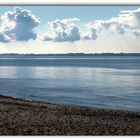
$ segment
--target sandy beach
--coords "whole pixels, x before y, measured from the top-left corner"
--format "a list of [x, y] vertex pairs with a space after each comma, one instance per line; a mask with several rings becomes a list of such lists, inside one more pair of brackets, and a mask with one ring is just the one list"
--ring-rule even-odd
[[30, 101], [3, 96], [0, 96], [0, 135], [140, 135], [140, 113], [138, 112], [119, 111], [102, 109], [75, 106], [65, 105], [60, 105]]

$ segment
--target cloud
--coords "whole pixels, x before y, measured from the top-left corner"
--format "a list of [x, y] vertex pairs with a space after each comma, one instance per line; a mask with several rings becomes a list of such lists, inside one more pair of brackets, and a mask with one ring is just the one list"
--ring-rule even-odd
[[10, 38], [2, 32], [0, 32], [0, 42], [6, 43], [10, 41]]
[[42, 38], [43, 38], [44, 41], [48, 41], [61, 42], [69, 41], [72, 42], [80, 40], [80, 33], [78, 28], [76, 24], [77, 21], [78, 23], [79, 19], [75, 18], [69, 18], [67, 19], [61, 19], [63, 20], [57, 19], [51, 22], [48, 22], [48, 24], [50, 28], [51, 31], [44, 34]]
[[0, 39], [1, 43], [3, 40], [5, 43], [5, 39], [4, 39], [6, 36], [10, 38], [10, 41], [27, 41], [31, 39], [36, 39], [37, 35], [34, 31], [34, 28], [38, 26], [39, 24], [39, 19], [29, 10], [23, 10], [20, 8], [14, 8], [14, 11], [9, 11], [5, 13], [1, 16], [2, 24], [2, 25], [1, 29], [4, 34], [2, 34], [0, 35]]
[[[97, 20], [90, 22], [80, 31], [78, 26], [77, 24], [80, 20], [76, 18], [57, 19], [48, 23], [48, 31], [42, 36], [42, 40], [44, 41], [63, 42], [72, 42], [82, 40], [96, 40], [100, 34], [101, 33], [106, 30], [112, 33], [122, 35], [126, 33], [130, 33], [134, 35], [136, 38], [140, 37], [140, 8], [139, 8], [135, 10], [128, 10], [120, 11], [119, 15], [113, 17], [108, 20]], [[13, 11], [9, 11], [5, 13], [1, 16], [2, 22], [2, 24], [0, 28], [0, 42], [4, 42], [4, 43], [12, 41], [26, 41], [31, 40], [29, 39], [35, 40], [37, 36], [37, 34], [34, 30], [39, 24], [40, 23], [39, 18], [36, 17], [30, 10], [18, 8], [14, 8], [14, 10]], [[84, 30], [86, 27], [86, 31]]]
[[116, 17], [112, 17], [111, 19], [107, 20], [96, 20], [92, 22], [90, 22], [85, 26], [87, 30], [87, 32], [83, 35], [83, 39], [90, 39], [95, 40], [102, 31], [108, 30], [113, 33], [117, 33], [122, 35], [123, 34], [127, 32], [129, 32], [133, 34], [138, 37], [140, 37], [140, 8], [135, 10], [131, 10], [121, 11], [120, 14]]
[[48, 23], [49, 26], [51, 31], [44, 34], [43, 36], [43, 40], [46, 41], [62, 42], [66, 41], [70, 41], [87, 40], [96, 40], [101, 32], [108, 30], [109, 31], [112, 33], [114, 33], [122, 35], [128, 32], [136, 36], [136, 37], [140, 37], [140, 8], [135, 10], [130, 10], [120, 11], [119, 15], [108, 20], [96, 20], [85, 25], [86, 31], [82, 32], [80, 32], [78, 26], [77, 28], [76, 22], [80, 20], [76, 18], [68, 19], [62, 19], [64, 20], [57, 19], [53, 21]]

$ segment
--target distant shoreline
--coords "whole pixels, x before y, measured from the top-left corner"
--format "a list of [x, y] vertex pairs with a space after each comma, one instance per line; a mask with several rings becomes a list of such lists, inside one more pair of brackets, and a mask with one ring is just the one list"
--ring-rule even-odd
[[31, 101], [4, 96], [0, 95], [0, 120], [1, 118], [0, 127], [0, 135], [140, 135], [140, 112], [121, 111], [115, 110], [99, 109], [90, 107], [85, 107], [66, 105], [61, 105], [46, 103]]
[[140, 53], [73, 53], [59, 54], [24, 54], [10, 53], [6, 53], [4, 54], [0, 54], [0, 56], [140, 56]]

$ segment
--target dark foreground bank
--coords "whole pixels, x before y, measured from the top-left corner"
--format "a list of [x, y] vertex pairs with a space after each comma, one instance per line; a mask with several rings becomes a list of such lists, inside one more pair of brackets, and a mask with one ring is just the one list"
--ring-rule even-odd
[[37, 102], [33, 102], [19, 99], [15, 99], [10, 97], [0, 96], [0, 135], [140, 135], [140, 113], [134, 112], [120, 111], [100, 109], [84, 107], [72, 106], [66, 105], [62, 105], [46, 104]]

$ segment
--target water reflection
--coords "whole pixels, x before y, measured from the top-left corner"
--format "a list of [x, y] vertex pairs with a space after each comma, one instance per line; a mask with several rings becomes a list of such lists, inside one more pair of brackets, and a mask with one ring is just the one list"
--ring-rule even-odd
[[140, 110], [139, 105], [140, 107], [140, 92], [139, 94], [140, 88], [139, 84], [140, 82], [140, 73], [139, 69], [111, 69], [107, 68], [73, 67], [32, 67], [16, 66], [18, 67], [0, 66], [0, 91], [4, 94], [17, 97], [50, 102], [65, 104], [75, 104], [80, 105], [93, 106], [107, 108], [117, 108], [133, 110]]

